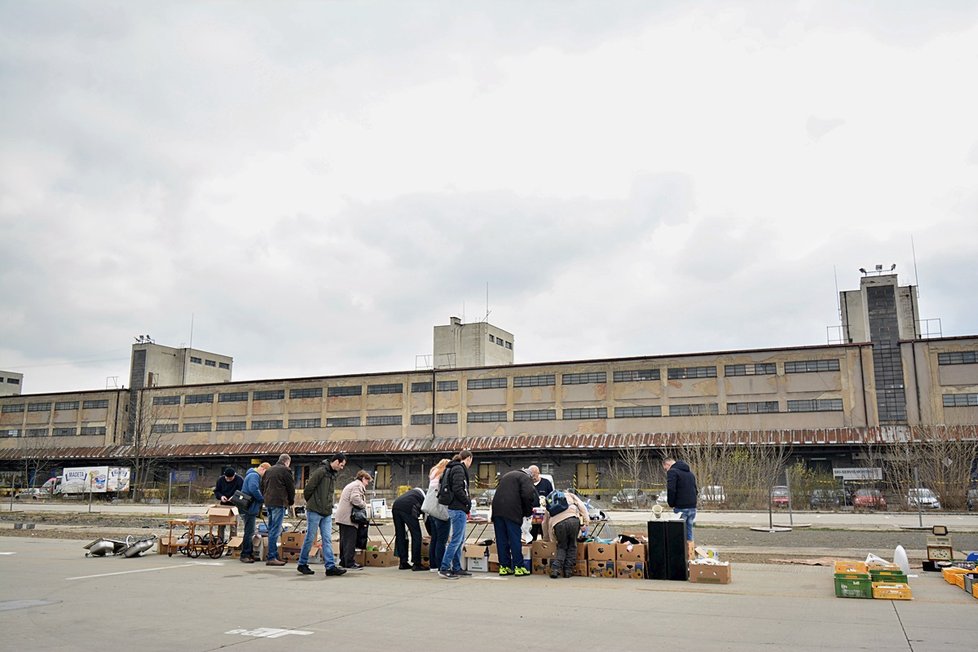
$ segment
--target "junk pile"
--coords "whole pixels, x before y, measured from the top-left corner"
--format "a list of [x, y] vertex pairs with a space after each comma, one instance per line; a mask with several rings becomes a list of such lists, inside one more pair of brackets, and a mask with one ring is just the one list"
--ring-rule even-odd
[[83, 547], [88, 551], [84, 556], [89, 557], [122, 556], [128, 558], [137, 557], [146, 551], [151, 549], [157, 538], [156, 534], [148, 537], [134, 537], [130, 535], [124, 540], [101, 538], [95, 540]]
[[890, 563], [872, 555], [869, 562], [841, 560], [835, 562], [834, 576], [836, 597], [847, 598], [902, 600], [912, 600], [912, 592], [908, 582], [908, 578], [903, 569], [897, 564]]

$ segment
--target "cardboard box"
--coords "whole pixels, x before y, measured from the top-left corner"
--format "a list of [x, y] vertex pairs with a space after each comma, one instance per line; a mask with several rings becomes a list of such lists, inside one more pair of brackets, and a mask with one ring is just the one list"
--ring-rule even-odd
[[[292, 547], [301, 547], [303, 545], [305, 538], [305, 532], [286, 532], [281, 535], [280, 540], [283, 546]], [[318, 538], [318, 532], [317, 534], [317, 540]]]
[[279, 559], [289, 562], [294, 562], [298, 561], [301, 551], [301, 547], [295, 547], [281, 546], [279, 550]]
[[468, 557], [464, 558], [465, 570], [472, 572], [481, 572], [479, 573], [489, 572], [489, 564], [487, 555], [482, 557]]
[[731, 582], [731, 568], [728, 562], [723, 564], [689, 564], [689, 574], [688, 581], [696, 583], [727, 584]]
[[378, 550], [374, 551], [364, 551], [364, 562], [361, 564], [367, 567], [389, 567], [398, 563], [393, 550]]
[[208, 524], [215, 525], [225, 525], [237, 523], [238, 510], [235, 506], [219, 505], [215, 505], [208, 508], [207, 512]]
[[588, 576], [594, 578], [616, 578], [615, 562], [610, 560], [590, 560], [587, 562], [588, 568]]
[[616, 546], [616, 561], [625, 561], [644, 562], [646, 559], [646, 547], [642, 544], [632, 544], [618, 543]]
[[554, 557], [556, 553], [556, 542], [537, 540], [532, 543], [530, 558], [534, 560], [538, 558], [543, 559], [550, 559]]
[[616, 557], [616, 548], [615, 544], [591, 542], [587, 544], [587, 559], [589, 562], [594, 561], [614, 561]]
[[587, 562], [582, 560], [578, 560], [575, 565], [574, 576], [587, 577], [589, 572]]
[[616, 563], [616, 577], [620, 579], [645, 579], [645, 561], [630, 561], [618, 560]]
[[587, 543], [578, 542], [576, 548], [576, 557], [577, 561], [587, 561]]
[[531, 569], [530, 567], [531, 574], [549, 574], [550, 570], [551, 558], [546, 558], [536, 557], [531, 559]]

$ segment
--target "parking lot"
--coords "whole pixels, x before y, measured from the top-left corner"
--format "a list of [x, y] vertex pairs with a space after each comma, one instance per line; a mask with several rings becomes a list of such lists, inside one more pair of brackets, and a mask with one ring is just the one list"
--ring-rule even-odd
[[733, 583], [723, 586], [660, 581], [577, 578], [554, 580], [541, 576], [500, 578], [486, 574], [451, 583], [432, 574], [403, 572], [393, 568], [370, 568], [338, 578], [298, 576], [293, 563], [283, 568], [241, 564], [231, 559], [195, 560], [151, 554], [138, 558], [85, 558], [84, 541], [0, 537], [0, 624], [5, 649], [64, 650], [84, 649], [211, 650], [233, 646], [248, 649], [319, 649], [341, 645], [361, 650], [396, 650], [603, 649], [755, 650], [759, 647], [834, 650], [973, 650], [978, 632], [978, 601], [932, 574], [911, 579], [915, 600], [907, 602], [834, 598], [832, 568], [742, 564], [733, 566]]

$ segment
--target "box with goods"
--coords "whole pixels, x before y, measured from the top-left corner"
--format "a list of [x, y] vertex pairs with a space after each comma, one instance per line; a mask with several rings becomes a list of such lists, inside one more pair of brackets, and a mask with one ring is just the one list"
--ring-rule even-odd
[[620, 579], [645, 579], [645, 561], [623, 560], [616, 560], [616, 576]]
[[363, 559], [362, 563], [359, 559], [360, 550], [356, 561], [366, 567], [389, 567], [398, 564], [398, 560], [394, 555], [394, 550], [389, 548], [387, 543], [383, 541], [369, 541], [366, 549], [362, 551]]
[[237, 524], [238, 510], [235, 506], [221, 505], [213, 505], [208, 508], [207, 512], [208, 524], [213, 525], [232, 525]]
[[689, 563], [688, 574], [688, 581], [694, 583], [723, 584], [727, 584], [731, 583], [732, 579], [731, 567], [729, 562], [721, 561], [715, 558], [699, 558]]
[[587, 560], [588, 570], [588, 576], [594, 578], [616, 578], [616, 573], [615, 562], [612, 560]]
[[871, 576], [865, 562], [843, 560], [835, 562], [834, 571], [835, 592], [836, 597], [869, 599], [873, 597]]
[[482, 544], [464, 544], [463, 549], [462, 559], [464, 570], [471, 572], [489, 572], [489, 546]]
[[907, 576], [899, 565], [885, 562], [869, 562], [867, 566], [873, 582], [878, 582], [901, 583], [906, 584], [908, 580]]
[[556, 556], [556, 543], [549, 541], [537, 540], [532, 543], [530, 557], [532, 574], [548, 574], [551, 560]]
[[907, 583], [881, 582], [872, 582], [872, 597], [876, 599], [901, 600], [912, 600], [912, 591]]

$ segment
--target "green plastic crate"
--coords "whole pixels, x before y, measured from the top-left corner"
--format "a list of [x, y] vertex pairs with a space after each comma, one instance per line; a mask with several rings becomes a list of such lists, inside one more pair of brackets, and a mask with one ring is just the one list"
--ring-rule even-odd
[[872, 599], [872, 582], [868, 579], [855, 579], [841, 578], [835, 577], [835, 592], [837, 597], [846, 598], [859, 598]]
[[908, 579], [904, 573], [897, 571], [871, 571], [871, 579], [875, 582], [900, 583], [908, 584]]

